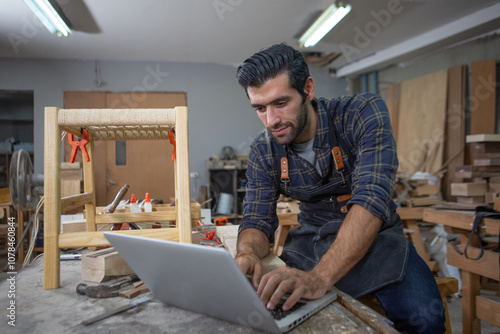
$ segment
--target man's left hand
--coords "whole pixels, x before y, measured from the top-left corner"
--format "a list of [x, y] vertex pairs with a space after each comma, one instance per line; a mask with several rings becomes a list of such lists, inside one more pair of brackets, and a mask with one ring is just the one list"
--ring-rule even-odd
[[272, 310], [286, 293], [291, 293], [283, 306], [283, 310], [290, 310], [300, 298], [311, 299], [316, 299], [321, 297], [331, 288], [328, 284], [325, 278], [321, 277], [312, 270], [308, 272], [288, 267], [281, 267], [263, 276], [260, 283], [257, 291], [258, 295], [268, 309]]

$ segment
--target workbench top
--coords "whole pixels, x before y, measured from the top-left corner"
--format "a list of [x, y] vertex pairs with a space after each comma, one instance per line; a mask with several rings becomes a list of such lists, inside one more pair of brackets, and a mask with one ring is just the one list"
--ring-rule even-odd
[[[80, 261], [61, 261], [61, 288], [52, 290], [43, 290], [43, 256], [15, 274], [15, 287], [9, 284], [14, 281], [4, 280], [0, 283], [0, 307], [2, 314], [2, 333], [139, 333], [257, 333], [252, 329], [173, 307], [154, 301], [88, 326], [80, 325], [81, 321], [128, 304], [130, 300], [120, 297], [101, 299], [93, 299], [76, 293], [76, 287], [81, 281], [81, 268]], [[339, 299], [289, 333], [374, 333], [378, 332], [395, 333], [384, 321], [380, 315], [339, 291]], [[15, 301], [15, 327], [8, 325], [7, 309], [13, 299]], [[15, 299], [9, 297], [9, 289], [15, 292]], [[361, 318], [368, 319], [372, 327], [363, 322]], [[381, 328], [385, 331], [377, 331], [373, 328]], [[168, 288], [168, 281], [164, 284]], [[145, 294], [135, 298], [149, 295]]]

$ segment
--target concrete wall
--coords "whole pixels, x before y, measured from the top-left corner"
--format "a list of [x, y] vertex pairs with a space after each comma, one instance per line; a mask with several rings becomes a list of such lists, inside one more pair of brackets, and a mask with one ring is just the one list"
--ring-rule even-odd
[[[34, 90], [34, 136], [35, 158], [34, 164], [36, 173], [43, 173], [43, 154], [44, 146], [43, 111], [45, 106], [63, 107], [63, 93], [67, 90], [105, 91], [120, 92], [137, 92], [137, 98], [144, 91], [173, 92], [186, 92], [189, 110], [190, 168], [192, 173], [198, 173], [199, 177], [192, 180], [192, 196], [196, 198], [199, 186], [207, 184], [207, 176], [205, 160], [212, 155], [220, 155], [223, 146], [232, 146], [238, 154], [247, 153], [251, 140], [263, 128], [244, 92], [237, 83], [235, 76], [236, 69], [231, 66], [212, 64], [163, 62], [129, 62], [107, 61], [101, 62], [101, 73], [104, 84], [99, 87], [94, 86], [95, 74], [95, 63], [91, 61], [23, 59], [0, 58], [0, 90]], [[310, 69], [317, 86], [317, 96], [330, 97], [347, 94], [347, 83], [343, 80], [336, 79], [327, 74]]]

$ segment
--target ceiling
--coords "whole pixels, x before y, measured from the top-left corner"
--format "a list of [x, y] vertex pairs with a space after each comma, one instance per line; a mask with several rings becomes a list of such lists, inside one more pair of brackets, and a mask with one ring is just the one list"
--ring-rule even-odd
[[[22, 0], [0, 0], [0, 57], [135, 61], [172, 61], [214, 63], [236, 65], [253, 53], [270, 44], [284, 42], [297, 48], [297, 37], [332, 0], [105, 0], [57, 0], [73, 27], [73, 34], [66, 38], [50, 34], [29, 10]], [[323, 56], [333, 53], [343, 53], [337, 59], [324, 66], [340, 76], [354, 75], [400, 62], [486, 34], [498, 34], [500, 27], [500, 0], [360, 0], [350, 0], [353, 9], [346, 18], [326, 36], [315, 48], [302, 50], [318, 52]]]

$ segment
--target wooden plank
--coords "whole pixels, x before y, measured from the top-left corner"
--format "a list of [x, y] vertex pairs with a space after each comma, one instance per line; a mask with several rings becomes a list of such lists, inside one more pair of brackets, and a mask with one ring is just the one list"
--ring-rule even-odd
[[116, 276], [131, 275], [133, 271], [116, 251], [109, 252], [110, 248], [105, 250], [97, 251], [86, 254], [83, 255], [81, 259], [81, 276], [82, 280], [97, 282], [102, 282]]
[[298, 222], [297, 213], [279, 213], [281, 214], [277, 214], [280, 226], [281, 225], [296, 225], [300, 224]]
[[414, 190], [412, 190], [412, 196], [423, 196], [434, 195], [438, 193], [439, 191], [439, 189], [437, 185], [435, 184], [425, 184], [427, 185], [422, 185], [416, 186]]
[[442, 201], [441, 200], [439, 197], [415, 197], [410, 199], [410, 204], [415, 207], [428, 206], [434, 205]]
[[99, 224], [129, 223], [136, 222], [153, 222], [172, 221], [176, 221], [176, 215], [175, 211], [156, 211], [151, 212], [144, 212], [132, 213], [128, 212], [122, 213], [102, 214], [96, 216], [96, 223]]
[[484, 204], [485, 202], [485, 195], [483, 196], [457, 196], [457, 202], [461, 204]]
[[[472, 228], [474, 217], [474, 211], [441, 210], [429, 208], [423, 210], [423, 220], [427, 222], [435, 223], [470, 231]], [[486, 218], [482, 220], [480, 227], [480, 232], [484, 232], [497, 235], [500, 230], [500, 220]]]
[[423, 216], [423, 212], [424, 208], [422, 207], [411, 208], [405, 207], [399, 207], [398, 209], [397, 207], [397, 212], [401, 219], [403, 220], [412, 219], [421, 220]]
[[62, 212], [70, 210], [74, 208], [80, 207], [83, 206], [88, 203], [91, 203], [93, 197], [92, 193], [86, 192], [85, 193], [74, 195], [63, 197], [61, 200], [61, 210]]
[[355, 315], [362, 320], [371, 327], [376, 330], [377, 333], [400, 333], [387, 323], [387, 319], [367, 306], [359, 302], [347, 294], [335, 288], [338, 297], [337, 302]]
[[455, 177], [453, 172], [457, 166], [462, 166], [465, 162], [465, 142], [464, 144], [466, 116], [465, 115], [465, 98], [467, 66], [457, 66], [452, 68], [448, 69], [448, 86], [447, 101], [446, 122], [444, 156], [443, 160], [446, 167], [446, 172], [442, 179], [441, 191], [444, 199], [450, 201], [454, 199], [449, 192], [450, 183], [462, 181]]
[[[102, 247], [111, 245], [104, 236], [104, 232], [80, 232], [78, 233], [67, 233], [59, 235], [59, 248], [96, 247]], [[120, 233], [165, 240], [175, 241], [179, 241], [178, 228], [168, 228], [166, 229], [155, 229], [112, 231], [112, 233]]]
[[484, 196], [484, 195], [488, 190], [488, 185], [484, 183], [452, 183], [451, 186], [451, 194], [454, 196]]
[[141, 285], [141, 286], [133, 288], [128, 290], [118, 292], [119, 296], [126, 298], [131, 299], [143, 293], [149, 292], [150, 291], [148, 287], [144, 285]]
[[390, 117], [390, 120], [393, 132], [393, 136], [397, 144], [398, 136], [399, 114], [399, 109], [401, 89], [401, 84], [397, 83], [387, 88], [386, 97], [385, 101], [387, 105]]
[[403, 220], [404, 227], [408, 229], [410, 229], [414, 231], [410, 236], [410, 240], [409, 240], [414, 246], [417, 252], [420, 256], [426, 263], [429, 267], [430, 258], [430, 254], [428, 254], [423, 243], [422, 238], [418, 224], [416, 220], [410, 219], [406, 219], [408, 220]]
[[455, 172], [455, 176], [458, 178], [481, 178], [496, 177], [500, 176], [500, 166], [482, 166], [466, 165], [464, 166], [460, 166], [456, 167]]
[[58, 243], [59, 241], [61, 209], [60, 196], [61, 189], [60, 182], [61, 144], [60, 138], [61, 132], [58, 123], [58, 108], [54, 107], [45, 107], [44, 137], [44, 143], [45, 147], [44, 152], [44, 191], [45, 195], [44, 208], [44, 289], [55, 289], [59, 288], [60, 282], [60, 252]]
[[64, 221], [62, 223], [62, 229], [61, 233], [85, 232], [86, 232], [86, 220], [84, 219], [80, 219], [82, 220], [78, 220]]
[[495, 193], [500, 193], [500, 184], [498, 183], [488, 183], [488, 192]]
[[481, 320], [476, 318], [476, 301], [475, 297], [480, 294], [480, 283], [479, 276], [475, 274], [466, 271], [462, 271], [462, 325], [464, 334], [470, 334], [481, 333]]
[[94, 167], [93, 140], [90, 140], [86, 147], [89, 159], [88, 163], [85, 158], [83, 161], [84, 188], [85, 193], [91, 193], [90, 200], [85, 205], [86, 219], [87, 227], [87, 231], [95, 231], [97, 230], [95, 214], [94, 215], [96, 205], [95, 200], [95, 192]]
[[488, 133], [482, 133], [480, 134], [475, 134], [467, 135], [466, 140], [467, 143], [480, 143], [491, 142], [496, 143], [500, 146], [500, 134]]
[[470, 121], [470, 134], [494, 134], [496, 125], [496, 114], [495, 110], [496, 98], [496, 59], [490, 59], [471, 63], [471, 72]]
[[10, 189], [8, 188], [0, 188], [0, 203], [10, 203], [11, 201], [10, 193]]
[[176, 136], [176, 176], [176, 205], [177, 217], [176, 222], [179, 229], [179, 234], [180, 242], [187, 243], [192, 243], [191, 222], [191, 209], [190, 205], [191, 201], [190, 192], [190, 184], [189, 151], [188, 120], [188, 111], [187, 107], [176, 107], [175, 112], [176, 122], [175, 120]]
[[496, 166], [500, 165], [500, 158], [488, 158], [476, 159], [475, 157], [474, 161], [474, 165], [479, 166]]
[[435, 173], [441, 169], [443, 161], [447, 94], [447, 84], [448, 70], [443, 70], [406, 81], [401, 83], [401, 96], [399, 110], [399, 117], [397, 147], [398, 158], [400, 162], [399, 172], [411, 177], [416, 171]]
[[499, 211], [500, 211], [500, 198], [496, 197], [498, 198], [495, 198], [494, 205], [494, 210]]
[[484, 296], [476, 296], [476, 317], [481, 320], [485, 321], [495, 326], [500, 327], [500, 302], [488, 298]]
[[[163, 207], [159, 211], [147, 212], [134, 213], [126, 212], [117, 212], [110, 214], [98, 214], [96, 217], [96, 224], [100, 225], [101, 224], [127, 223], [136, 222], [154, 222], [173, 221], [177, 223], [176, 207]], [[197, 203], [193, 203], [190, 205], [191, 211], [190, 216], [192, 220], [197, 220], [201, 219], [201, 214], [200, 205]], [[191, 221], [190, 223], [190, 230], [191, 228]]]
[[[483, 256], [477, 260], [471, 260], [478, 256], [480, 251], [479, 248], [468, 246], [467, 253], [471, 259], [467, 259], [465, 255], [461, 255], [454, 250], [452, 246], [448, 244], [447, 247], [447, 262], [448, 264], [475, 274], [497, 280], [500, 280], [499, 254], [491, 251], [485, 250]], [[463, 252], [465, 247], [464, 245], [458, 245], [457, 248]]]
[[495, 142], [482, 142], [478, 143], [471, 143], [469, 144], [469, 148], [470, 152], [473, 157], [495, 157], [495, 155], [500, 154], [500, 147], [499, 143]]

